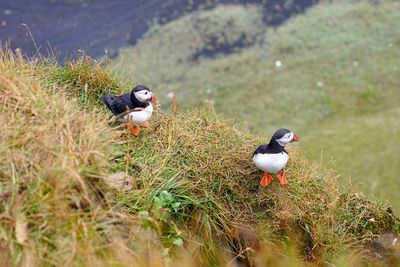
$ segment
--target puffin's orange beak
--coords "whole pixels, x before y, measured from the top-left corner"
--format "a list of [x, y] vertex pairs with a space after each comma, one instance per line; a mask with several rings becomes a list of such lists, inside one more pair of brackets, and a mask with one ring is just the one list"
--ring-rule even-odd
[[293, 138], [291, 142], [298, 142], [299, 140], [298, 136], [296, 135], [298, 134], [294, 134]]
[[157, 104], [158, 100], [157, 96], [153, 94], [151, 100], [152, 103]]

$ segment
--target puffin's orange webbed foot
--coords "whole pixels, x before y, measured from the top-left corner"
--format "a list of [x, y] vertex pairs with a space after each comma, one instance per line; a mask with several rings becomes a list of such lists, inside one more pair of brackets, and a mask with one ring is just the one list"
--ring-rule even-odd
[[273, 178], [270, 173], [265, 172], [260, 182], [260, 186], [262, 187], [266, 187], [267, 186], [272, 182]]
[[139, 126], [135, 125], [129, 125], [128, 128], [131, 134], [137, 137], [138, 135], [139, 137], [140, 131], [141, 131]]
[[150, 126], [150, 125], [149, 121], [146, 121], [142, 123], [141, 126], [145, 128], [149, 128]]
[[288, 182], [286, 178], [286, 176], [284, 172], [284, 170], [281, 170], [277, 175], [277, 176], [279, 180], [282, 185], [288, 184]]

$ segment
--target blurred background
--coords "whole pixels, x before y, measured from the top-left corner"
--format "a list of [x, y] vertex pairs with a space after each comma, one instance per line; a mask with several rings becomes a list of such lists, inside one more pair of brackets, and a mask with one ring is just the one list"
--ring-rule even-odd
[[207, 99], [212, 101], [219, 116], [230, 120], [239, 129], [245, 128], [269, 138], [276, 128], [285, 127], [298, 133], [302, 150], [306, 157], [338, 171], [339, 180], [344, 187], [350, 185], [377, 199], [390, 202], [397, 214], [400, 210], [400, 33], [400, 2], [393, 0], [268, 0], [264, 1], [160, 0], [15, 0], [0, 0], [0, 39], [2, 46], [9, 46], [13, 49], [20, 48], [27, 55], [55, 53], [61, 62], [85, 53], [104, 62], [105, 66], [132, 83], [143, 83], [151, 87], [158, 95], [163, 109], [168, 110], [175, 92], [181, 109], [199, 106]]

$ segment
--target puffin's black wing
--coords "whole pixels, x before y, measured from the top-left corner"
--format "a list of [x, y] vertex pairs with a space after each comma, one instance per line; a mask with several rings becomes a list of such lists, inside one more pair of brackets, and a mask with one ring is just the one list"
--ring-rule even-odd
[[253, 154], [253, 157], [255, 154], [259, 154], [259, 153], [263, 154], [267, 153], [267, 144], [263, 144], [265, 145], [260, 145], [255, 151]]
[[132, 109], [133, 107], [132, 100], [131, 102], [130, 94], [116, 95], [110, 95], [106, 93], [103, 97], [102, 100], [103, 102], [115, 116], [125, 112], [128, 109]]
[[109, 94], [107, 93], [102, 97], [102, 101], [112, 113], [116, 115], [116, 111], [114, 109], [112, 103], [113, 105], [113, 102]]

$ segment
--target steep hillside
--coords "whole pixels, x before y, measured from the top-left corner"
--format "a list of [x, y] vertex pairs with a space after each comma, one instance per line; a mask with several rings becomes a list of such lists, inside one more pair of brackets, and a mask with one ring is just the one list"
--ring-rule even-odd
[[44, 82], [49, 70], [30, 61], [25, 61], [21, 55], [14, 56], [1, 49], [0, 54], [0, 90], [2, 97], [0, 104], [0, 120], [2, 127], [0, 134], [0, 257], [0, 266], [49, 266], [82, 265], [89, 259], [94, 263], [99, 260], [105, 260], [115, 252], [109, 244], [109, 238], [117, 238], [121, 230], [114, 222], [123, 215], [114, 212], [104, 194], [108, 192], [102, 178], [107, 171], [109, 147], [114, 134], [107, 126], [107, 117], [84, 112], [75, 100], [66, 98], [65, 92], [58, 87]]
[[[399, 254], [396, 242], [383, 243], [384, 234], [397, 235], [400, 231], [400, 222], [386, 206], [374, 202], [350, 189], [343, 191], [338, 189], [334, 173], [306, 160], [298, 148], [290, 147], [291, 160], [287, 169], [289, 185], [283, 186], [276, 183], [265, 189], [258, 188], [258, 180], [261, 174], [250, 162], [250, 156], [255, 147], [266, 138], [235, 130], [230, 124], [217, 118], [211, 106], [171, 115], [156, 112], [151, 127], [138, 138], [128, 136], [113, 126], [108, 113], [99, 103], [99, 97], [106, 89], [114, 92], [127, 90], [130, 85], [119, 80], [90, 59], [84, 58], [63, 67], [47, 59], [26, 60], [21, 55], [0, 51], [0, 92], [4, 97], [0, 104], [2, 130], [0, 134], [1, 159], [0, 164], [0, 262], [4, 265], [45, 266], [110, 266], [222, 266], [240, 264], [251, 266], [317, 266], [334, 263], [344, 267], [348, 261], [360, 265], [366, 262], [377, 264], [394, 263]], [[122, 172], [132, 187], [119, 190], [109, 188], [106, 184], [118, 172]]]
[[[400, 27], [400, 4], [395, 1], [339, 1], [320, 2], [304, 14], [294, 17], [280, 27], [273, 29], [265, 26], [257, 13], [258, 7], [223, 6], [210, 11], [195, 13], [157, 29], [114, 62], [114, 69], [130, 77], [130, 66], [135, 65], [135, 79], [151, 86], [161, 94], [162, 103], [170, 103], [170, 92], [177, 92], [181, 107], [198, 106], [205, 99], [211, 99], [215, 104], [216, 112], [227, 118], [234, 119], [237, 126], [247, 126], [253, 131], [259, 133], [271, 133], [275, 128], [284, 126], [296, 130], [302, 137], [301, 145], [307, 157], [316, 161], [322, 157], [325, 164], [338, 170], [343, 184], [347, 184], [350, 176], [356, 187], [377, 197], [390, 200], [398, 211], [400, 200], [394, 185], [398, 182], [400, 170], [398, 163], [400, 154], [398, 112], [400, 61]], [[242, 46], [235, 46], [239, 39], [229, 40], [223, 36], [245, 36], [249, 42]], [[224, 54], [219, 49], [225, 45], [236, 48]], [[214, 39], [220, 40], [221, 44], [209, 43]], [[225, 25], [220, 30], [217, 25]]]

